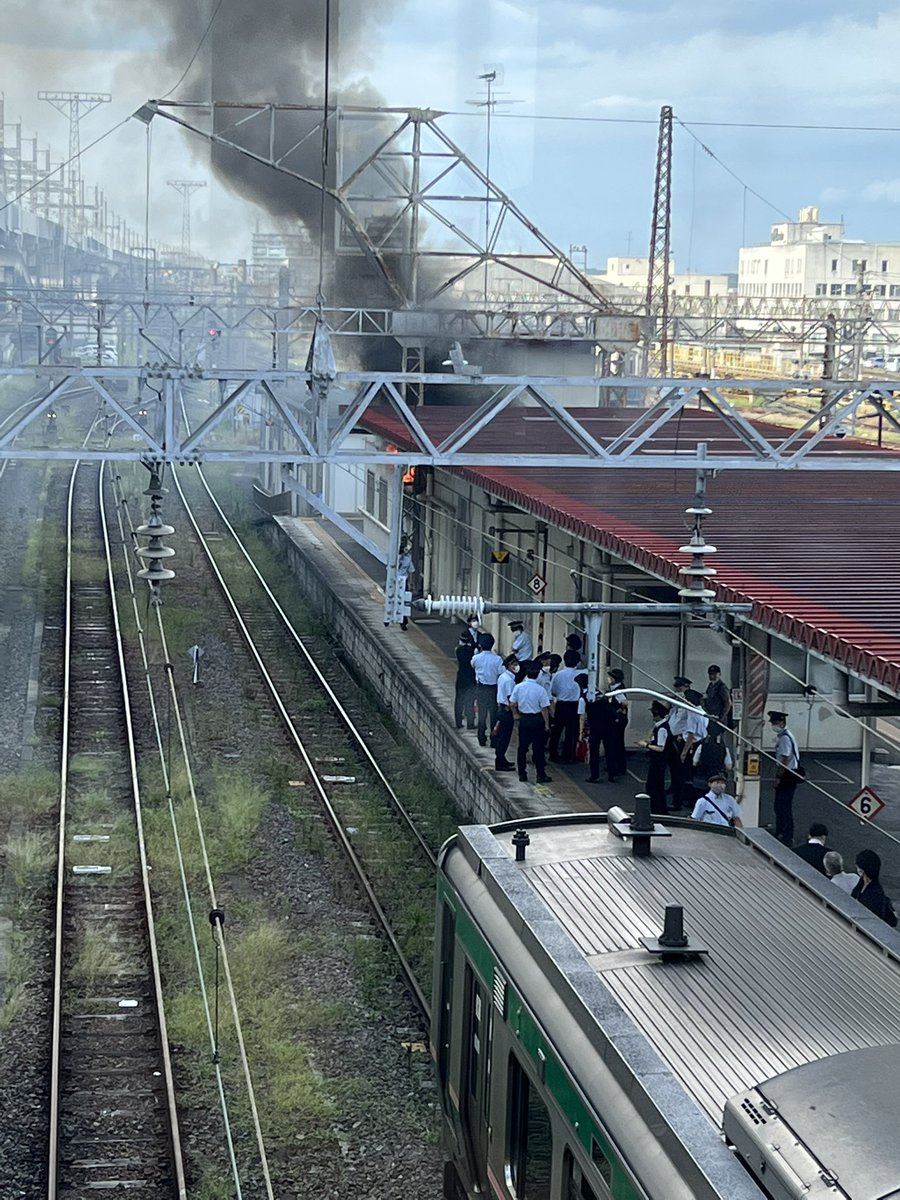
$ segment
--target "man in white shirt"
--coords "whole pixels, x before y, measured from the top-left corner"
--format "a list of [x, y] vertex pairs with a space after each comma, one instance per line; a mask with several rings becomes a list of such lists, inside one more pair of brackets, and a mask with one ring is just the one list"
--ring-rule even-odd
[[842, 856], [837, 850], [827, 850], [824, 856], [823, 863], [824, 872], [831, 882], [847, 894], [851, 894], [854, 888], [859, 882], [860, 876], [855, 873], [845, 872]]
[[493, 651], [494, 639], [492, 635], [486, 633], [482, 638], [482, 648], [473, 656], [472, 663], [476, 679], [476, 698], [478, 711], [477, 728], [477, 736], [480, 745], [487, 746], [488, 732], [493, 729], [496, 718], [497, 694], [497, 684], [503, 668], [503, 659]]
[[553, 675], [550, 693], [553, 704], [549, 753], [550, 761], [574, 762], [579, 730], [578, 704], [581, 697], [581, 690], [575, 678], [580, 671], [580, 654], [571, 648], [564, 656], [564, 666]]
[[534, 654], [532, 641], [522, 622], [518, 620], [511, 620], [508, 627], [513, 635], [511, 650], [520, 664], [532, 660]]
[[528, 782], [527, 767], [527, 753], [531, 749], [539, 783], [550, 783], [552, 778], [546, 774], [545, 745], [550, 719], [550, 711], [546, 693], [537, 680], [541, 664], [533, 662], [528, 668], [526, 679], [513, 687], [509, 701], [514, 719], [519, 720], [519, 735], [517, 757], [518, 776], [521, 782]]
[[726, 792], [727, 781], [725, 775], [717, 774], [708, 779], [709, 791], [697, 801], [691, 814], [693, 820], [721, 826], [743, 828], [738, 801]]
[[515, 678], [519, 662], [514, 654], [510, 654], [503, 660], [504, 668], [498, 679], [497, 688], [497, 719], [493, 728], [495, 757], [495, 770], [501, 772], [515, 770], [515, 765], [507, 760], [506, 753], [510, 743], [514, 726], [514, 719], [509, 703], [509, 697], [515, 685]]
[[[691, 774], [691, 763], [686, 760], [685, 748], [689, 714], [687, 710], [677, 705], [672, 705], [668, 718], [669, 736], [666, 746], [666, 756], [670, 779], [670, 788], [673, 809], [682, 807], [684, 786]], [[690, 679], [680, 675], [675, 677], [673, 685], [674, 694], [678, 699], [685, 700], [685, 690], [692, 684]]]

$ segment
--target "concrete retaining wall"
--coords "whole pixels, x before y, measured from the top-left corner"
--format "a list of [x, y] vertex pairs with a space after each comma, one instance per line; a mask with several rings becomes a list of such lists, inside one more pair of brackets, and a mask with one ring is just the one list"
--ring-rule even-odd
[[491, 823], [544, 812], [539, 804], [531, 814], [518, 807], [512, 812], [509, 801], [477, 755], [473, 755], [454, 726], [447, 690], [447, 666], [440, 671], [433, 660], [418, 653], [414, 641], [394, 628], [386, 631], [381, 620], [381, 593], [370, 580], [332, 544], [317, 539], [314, 526], [295, 518], [278, 518], [262, 528], [266, 537], [288, 564], [303, 595], [330, 626], [359, 675], [365, 679], [422, 755], [424, 762], [459, 805], [460, 820]]

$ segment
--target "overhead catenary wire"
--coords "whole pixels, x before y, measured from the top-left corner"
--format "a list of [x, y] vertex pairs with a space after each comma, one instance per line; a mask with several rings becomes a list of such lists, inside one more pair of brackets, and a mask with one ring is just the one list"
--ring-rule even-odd
[[736, 172], [720, 159], [714, 151], [697, 137], [686, 123], [676, 116], [674, 121], [692, 138], [699, 144], [700, 148], [730, 176], [747, 191], [788, 221], [793, 219], [788, 213], [748, 184]]
[[[857, 133], [865, 132], [893, 134], [900, 133], [900, 126], [834, 124], [806, 122], [777, 122], [694, 119], [687, 118], [684, 123], [688, 127], [733, 128], [769, 130], [837, 132]], [[658, 128], [658, 117], [604, 117], [580, 114], [507, 112], [497, 114], [498, 119], [510, 120], [619, 125], [641, 125]], [[448, 115], [471, 118], [478, 115], [466, 110], [441, 110]]]
[[[201, 997], [211, 1050], [216, 1045], [208, 991], [199, 942], [172, 789], [169, 753], [164, 741], [147, 646], [146, 629], [140, 613], [132, 561], [136, 530], [119, 477], [113, 481], [119, 498], [116, 510], [128, 589], [144, 675], [147, 686], [154, 735], [164, 784], [175, 853]], [[228, 1154], [237, 1200], [241, 1200], [243, 1193], [235, 1151], [221, 1065], [213, 1056], [213, 1062]], [[123, 510], [127, 516], [128, 532], [123, 521]], [[167, 692], [167, 705], [172, 702]], [[188, 762], [185, 769], [191, 770]]]
[[[63, 171], [72, 163], [82, 158], [87, 152], [110, 136], [132, 119], [133, 113], [130, 112], [103, 133], [81, 148], [78, 153], [61, 162], [33, 183], [0, 205], [0, 212], [2, 212], [38, 188], [55, 175]], [[158, 98], [165, 99], [182, 83], [196, 59], [210, 31], [224, 0], [218, 0], [214, 11], [187, 65], [179, 78], [173, 86]]]
[[169, 90], [162, 94], [158, 99], [166, 99], [179, 87], [186, 77], [193, 65], [211, 30], [223, 2], [223, 0], [218, 0], [211, 16], [195, 49], [182, 73], [178, 79]]
[[324, 0], [324, 10], [325, 20], [323, 54], [323, 103], [321, 149], [321, 165], [319, 249], [318, 274], [316, 302], [321, 321], [325, 302], [324, 291], [326, 202], [330, 151], [328, 126], [330, 105], [331, 16], [331, 0]]

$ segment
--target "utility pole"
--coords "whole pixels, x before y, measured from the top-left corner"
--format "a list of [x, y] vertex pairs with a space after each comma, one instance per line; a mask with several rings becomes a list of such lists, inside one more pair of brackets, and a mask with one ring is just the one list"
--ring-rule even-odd
[[495, 89], [495, 83], [502, 83], [502, 67], [486, 66], [484, 72], [477, 77], [486, 84], [486, 99], [466, 102], [472, 105], [485, 108], [486, 115], [485, 189], [484, 238], [483, 254], [484, 268], [483, 286], [486, 322], [488, 318], [489, 279], [489, 260], [492, 255], [491, 234], [491, 157], [492, 113], [499, 100], [505, 104], [518, 102], [509, 100], [507, 93], [498, 93]]
[[190, 203], [193, 192], [207, 186], [206, 181], [192, 180], [168, 180], [167, 183], [182, 196], [182, 250], [185, 255], [189, 255], [191, 251], [191, 222]]
[[864, 342], [871, 315], [871, 310], [868, 299], [871, 288], [865, 281], [867, 263], [865, 259], [859, 259], [856, 265], [856, 302], [854, 306], [857, 312], [853, 342], [852, 371], [850, 378], [857, 379], [861, 378], [861, 370]]
[[89, 113], [102, 104], [111, 102], [111, 95], [107, 93], [95, 93], [68, 91], [38, 91], [38, 99], [47, 102], [69, 119], [69, 140], [67, 181], [74, 217], [72, 231], [80, 235], [83, 231], [83, 204], [80, 159], [80, 121]]
[[[673, 113], [672, 106], [663, 106], [660, 115], [653, 204], [646, 299], [646, 314], [648, 322], [652, 327], [644, 340], [643, 363], [643, 375], [667, 376], [671, 367], [668, 330], [670, 249], [671, 245], [671, 192]], [[653, 350], [654, 343], [658, 344], [658, 350]]]

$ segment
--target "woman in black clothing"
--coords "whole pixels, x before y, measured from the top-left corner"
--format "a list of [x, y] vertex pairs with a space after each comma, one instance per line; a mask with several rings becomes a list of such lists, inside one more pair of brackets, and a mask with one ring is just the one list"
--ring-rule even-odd
[[861, 878], [852, 891], [851, 895], [878, 917], [894, 928], [898, 925], [898, 919], [890, 900], [886, 895], [879, 881], [881, 862], [880, 856], [872, 850], [864, 849], [856, 856], [856, 865]]

